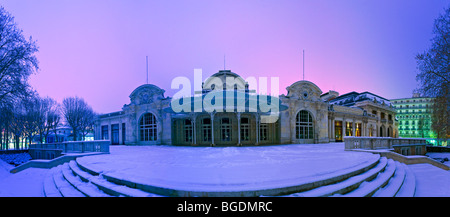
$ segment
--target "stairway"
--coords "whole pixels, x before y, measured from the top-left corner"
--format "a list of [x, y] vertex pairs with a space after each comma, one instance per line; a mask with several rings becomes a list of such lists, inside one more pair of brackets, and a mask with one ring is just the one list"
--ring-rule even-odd
[[338, 197], [413, 197], [415, 193], [415, 177], [413, 173], [405, 164], [383, 157], [381, 157], [378, 164], [368, 170], [336, 183], [319, 186], [314, 189], [282, 196], [293, 197], [325, 197], [327, 196]]
[[114, 196], [133, 197], [157, 197], [158, 195], [146, 192], [139, 189], [132, 188], [122, 185], [118, 185], [108, 181], [98, 174], [94, 175], [89, 171], [82, 167], [74, 160], [50, 169], [44, 180], [43, 192], [46, 197], [110, 197]]
[[[323, 197], [327, 196], [338, 197], [413, 197], [415, 193], [415, 177], [412, 171], [404, 164], [385, 157], [381, 157], [374, 161], [359, 165], [351, 169], [341, 171], [331, 176], [323, 177], [317, 177], [317, 180], [306, 183], [300, 184], [294, 188], [290, 187], [285, 187], [291, 189], [289, 195], [277, 195], [285, 197]], [[44, 180], [44, 195], [47, 197], [109, 197], [113, 196], [136, 197], [159, 197], [159, 195], [146, 191], [134, 187], [139, 186], [134, 183], [125, 185], [119, 184], [112, 177], [104, 176], [79, 164], [75, 159], [69, 162], [50, 169], [48, 174]]]

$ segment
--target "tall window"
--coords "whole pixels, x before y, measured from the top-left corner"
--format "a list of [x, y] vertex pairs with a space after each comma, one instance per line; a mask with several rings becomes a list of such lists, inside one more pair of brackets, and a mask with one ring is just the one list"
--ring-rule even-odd
[[108, 125], [105, 125], [101, 127], [102, 135], [102, 140], [107, 140], [109, 139], [108, 132]]
[[211, 141], [211, 119], [209, 118], [205, 118], [203, 119], [202, 120], [202, 137], [203, 141]]
[[191, 120], [187, 119], [185, 121], [184, 128], [185, 142], [192, 142], [193, 136], [193, 129]]
[[352, 135], [353, 129], [353, 123], [351, 122], [346, 122], [346, 136], [354, 136]]
[[362, 124], [363, 123], [356, 123], [355, 125], [356, 127], [355, 132], [355, 136], [361, 137], [359, 136], [361, 136]]
[[249, 130], [250, 126], [249, 119], [244, 117], [245, 118], [241, 118], [241, 126], [240, 128], [241, 132], [240, 131], [241, 136], [241, 140], [244, 141], [249, 141], [250, 139]]
[[112, 124], [111, 127], [111, 136], [112, 136], [111, 140], [111, 144], [119, 144], [119, 124]]
[[259, 128], [260, 132], [259, 139], [261, 141], [267, 141], [268, 139], [268, 127], [267, 123], [261, 123]]
[[296, 121], [296, 138], [299, 139], [313, 139], [313, 133], [314, 135], [313, 126], [314, 128], [313, 120], [311, 115], [308, 111], [304, 110], [303, 110], [298, 113], [297, 112]]
[[150, 113], [145, 113], [141, 118], [139, 126], [140, 126], [140, 141], [156, 141], [157, 139], [157, 123], [156, 119], [154, 115]]
[[231, 123], [229, 118], [222, 118], [221, 121], [221, 140], [224, 141], [231, 141]]

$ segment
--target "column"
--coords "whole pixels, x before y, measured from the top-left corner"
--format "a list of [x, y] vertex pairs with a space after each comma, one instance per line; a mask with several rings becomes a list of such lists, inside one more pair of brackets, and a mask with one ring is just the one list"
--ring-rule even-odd
[[192, 145], [197, 145], [196, 140], [196, 133], [197, 135], [196, 126], [196, 121], [197, 113], [193, 112], [194, 113], [190, 113], [190, 116], [189, 114], [191, 120], [192, 126], [192, 135], [193, 133], [192, 137], [193, 137], [192, 141]]
[[328, 137], [330, 139], [328, 139], [330, 143], [331, 139], [331, 119], [328, 119]]
[[239, 112], [236, 113], [237, 118], [238, 122], [237, 120], [238, 128], [238, 142], [237, 146], [242, 146], [241, 141], [241, 134], [240, 130], [241, 120], [241, 113]]
[[332, 141], [336, 142], [334, 141], [336, 141], [335, 138], [335, 121], [334, 116], [331, 121], [332, 127], [331, 125], [331, 130], [332, 134], [331, 132], [331, 137]]
[[344, 138], [346, 135], [346, 122], [344, 118], [343, 117], [342, 124], [342, 140], [344, 140]]
[[259, 141], [259, 126], [260, 122], [259, 117], [260, 119], [259, 114], [260, 113], [255, 113], [256, 129], [256, 141], [255, 145], [258, 145]]
[[356, 131], [356, 128], [355, 119], [353, 119], [352, 126], [352, 136], [356, 136], [356, 133], [355, 135]]
[[214, 141], [214, 116], [216, 112], [214, 111], [210, 113], [211, 119], [211, 137], [212, 141], [211, 146], [215, 146]]

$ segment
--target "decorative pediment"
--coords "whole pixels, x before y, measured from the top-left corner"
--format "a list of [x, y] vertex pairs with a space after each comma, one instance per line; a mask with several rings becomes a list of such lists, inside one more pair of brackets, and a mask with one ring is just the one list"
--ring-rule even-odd
[[288, 93], [287, 95], [288, 97], [297, 98], [302, 100], [315, 101], [320, 101], [320, 96], [322, 92], [318, 86], [313, 83], [308, 81], [302, 80], [303, 81], [298, 81], [286, 88]]
[[164, 90], [154, 85], [150, 84], [144, 84], [146, 85], [142, 85], [137, 88], [131, 93], [129, 97], [130, 97], [131, 104], [138, 105], [144, 104], [148, 104], [152, 103], [156, 101], [159, 101], [164, 98]]

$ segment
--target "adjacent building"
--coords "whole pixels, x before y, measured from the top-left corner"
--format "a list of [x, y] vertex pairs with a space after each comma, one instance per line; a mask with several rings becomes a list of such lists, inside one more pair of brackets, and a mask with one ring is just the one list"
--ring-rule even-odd
[[[130, 103], [124, 105], [121, 111], [100, 115], [95, 123], [95, 139], [108, 139], [113, 144], [142, 145], [160, 144], [171, 145], [214, 146], [230, 146], [305, 143], [325, 143], [343, 140], [345, 136], [384, 137], [398, 137], [398, 132], [395, 120], [395, 111], [389, 100], [369, 92], [358, 93], [354, 92], [341, 95], [335, 91], [324, 92], [316, 85], [309, 81], [303, 80], [295, 82], [287, 88], [287, 95], [269, 96], [255, 93], [244, 79], [229, 70], [221, 70], [202, 82], [202, 90], [192, 96], [175, 99], [177, 103], [191, 102], [191, 109], [185, 106], [183, 112], [172, 105], [172, 98], [164, 96], [164, 90], [153, 84], [144, 84], [134, 90], [130, 95]], [[205, 101], [216, 106], [214, 110], [197, 105], [204, 105]], [[262, 105], [279, 106], [275, 109], [268, 110]], [[229, 83], [228, 77], [234, 82]]]
[[396, 110], [396, 118], [399, 124], [398, 128], [399, 132], [399, 137], [410, 138], [436, 138], [431, 128], [431, 117], [433, 98], [425, 97], [419, 97], [418, 95], [414, 95], [412, 98], [408, 98], [392, 99], [390, 100]]

